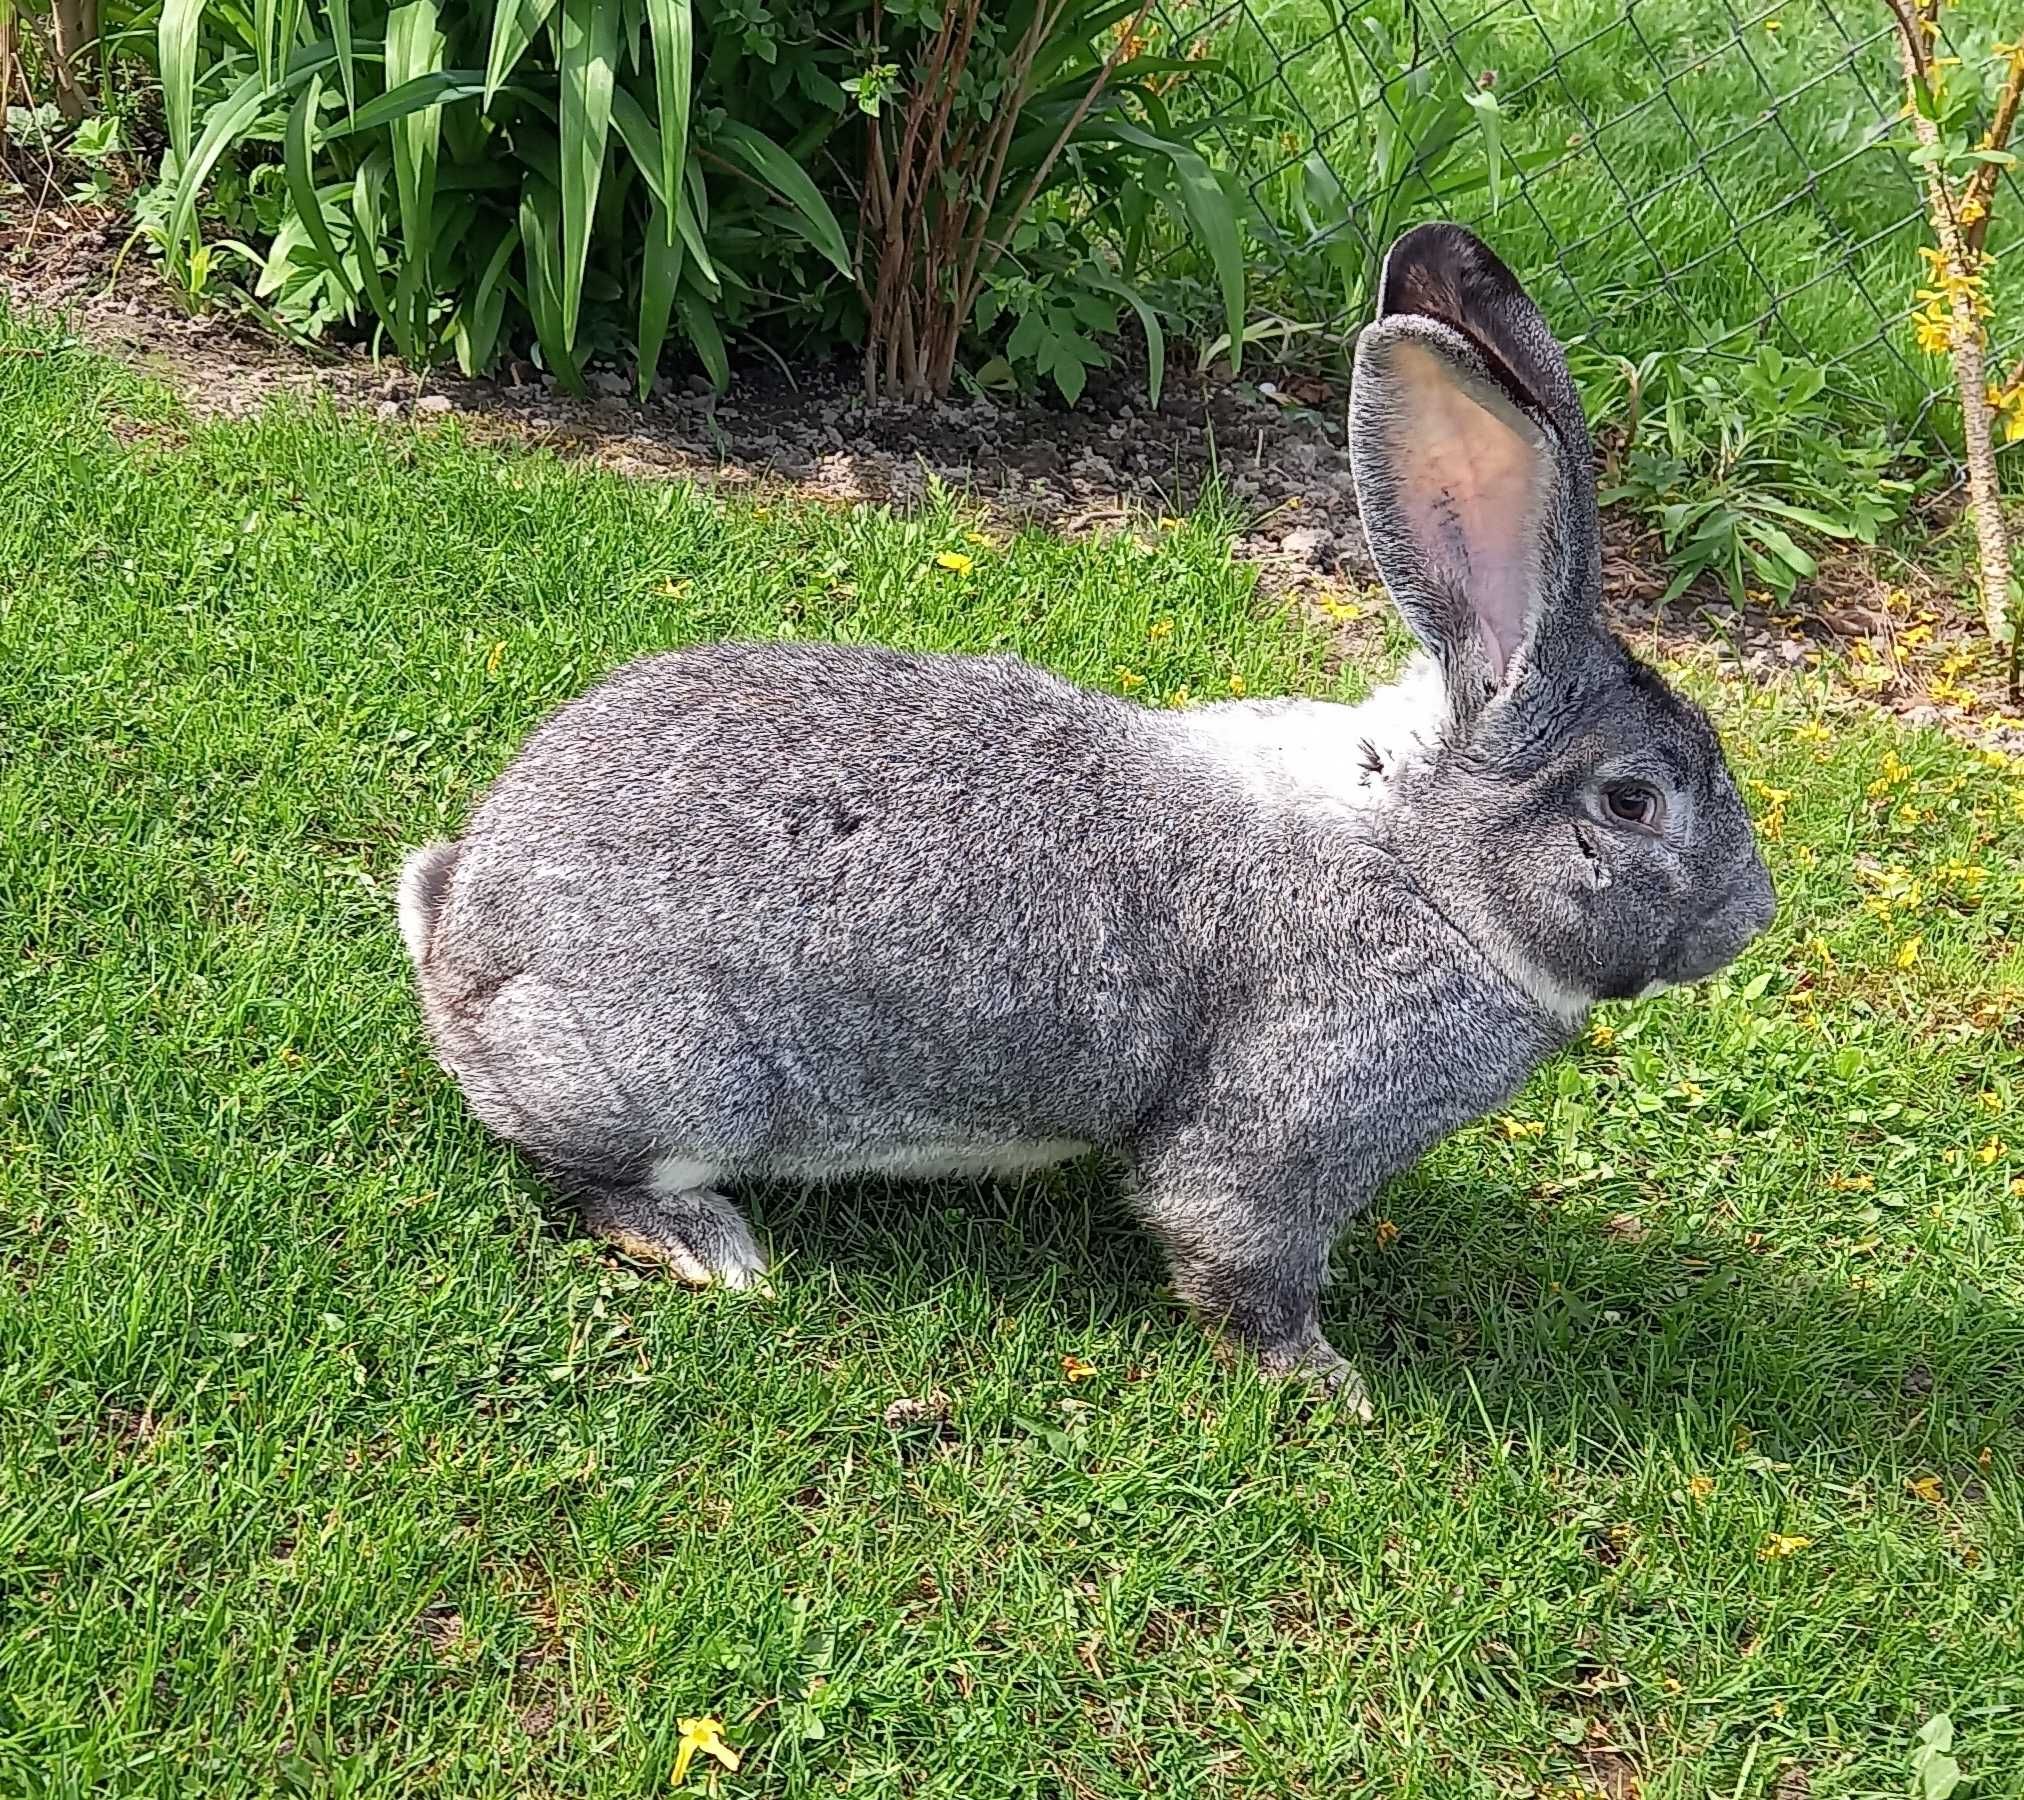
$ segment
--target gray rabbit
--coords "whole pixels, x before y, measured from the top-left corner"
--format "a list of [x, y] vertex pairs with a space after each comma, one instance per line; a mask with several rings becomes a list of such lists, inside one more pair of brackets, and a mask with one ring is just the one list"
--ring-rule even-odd
[[1318, 1329], [1318, 1298], [1334, 1237], [1381, 1186], [1449, 1132], [1497, 1107], [1574, 1035], [1587, 1008], [1710, 975], [1772, 920], [1774, 892], [1710, 722], [1631, 656], [1601, 620], [1599, 531], [1588, 434], [1561, 349], [1509, 270], [1468, 232], [1427, 224], [1395, 242], [1354, 364], [1352, 465], [1368, 540], [1392, 597], [1425, 648], [1400, 681], [1360, 706], [1281, 700], [1158, 712], [1079, 688], [1018, 660], [812, 644], [719, 644], [629, 665], [543, 723], [482, 802], [464, 838], [417, 851], [401, 880], [400, 915], [433, 1043], [480, 1120], [531, 1157], [599, 1234], [696, 1282], [755, 1283], [765, 1263], [728, 1190], [747, 1182], [1017, 1171], [1103, 1149], [1129, 1165], [1133, 1205], [1166, 1247], [1177, 1291], [1275, 1371], [1303, 1373], [1362, 1407], [1361, 1384]]

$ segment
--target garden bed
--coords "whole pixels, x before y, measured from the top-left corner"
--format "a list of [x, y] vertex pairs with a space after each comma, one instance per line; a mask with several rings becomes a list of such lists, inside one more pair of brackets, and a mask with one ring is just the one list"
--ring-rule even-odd
[[[642, 405], [617, 372], [593, 371], [593, 394], [574, 399], [522, 361], [476, 381], [442, 369], [420, 377], [357, 346], [298, 348], [239, 311], [189, 311], [129, 237], [125, 211], [57, 202], [0, 225], [0, 290], [14, 307], [64, 316], [85, 338], [171, 384], [200, 415], [241, 416], [282, 395], [321, 399], [389, 421], [457, 422], [469, 433], [631, 472], [849, 503], [916, 505], [936, 485], [967, 495], [1006, 529], [1033, 523], [1057, 531], [1124, 530], [1189, 510], [1214, 490], [1230, 512], [1232, 555], [1258, 569], [1264, 590], [1317, 608], [1349, 647], [1370, 642], [1387, 618], [1357, 520], [1346, 445], [1344, 392], [1315, 376], [1248, 364], [1245, 379], [1172, 371], [1156, 409], [1135, 372], [1096, 377], [1077, 408], [977, 394], [916, 407], [866, 405], [854, 370], [836, 363], [791, 370], [752, 354], [723, 398], [701, 381], [663, 385]], [[1916, 562], [1903, 554], [1852, 551], [1831, 556], [1792, 609], [1738, 608], [1703, 584], [1661, 606], [1669, 576], [1658, 535], [1624, 508], [1605, 514], [1606, 598], [1621, 630], [1657, 657], [1703, 657], [1753, 680], [1825, 664], [1851, 695], [1982, 743], [2024, 751], [2024, 712], [2010, 700], [2003, 662], [1986, 644], [1958, 552], [1949, 547]], [[1950, 502], [1924, 515], [1935, 540], [1955, 525]]]

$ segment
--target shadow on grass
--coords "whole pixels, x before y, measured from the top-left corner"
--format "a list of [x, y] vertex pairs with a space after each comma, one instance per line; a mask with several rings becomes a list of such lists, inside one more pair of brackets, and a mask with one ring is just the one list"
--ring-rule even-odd
[[[1805, 1455], [1865, 1443], [1935, 1460], [1972, 1454], [2024, 1414], [2024, 1313], [1940, 1269], [1872, 1275], [1806, 1247], [1778, 1255], [1680, 1231], [1623, 1239], [1597, 1214], [1543, 1206], [1516, 1186], [1422, 1175], [1404, 1181], [1342, 1236], [1323, 1303], [1323, 1328], [1362, 1367], [1381, 1410], [1389, 1397], [1534, 1437], [1606, 1439], [1612, 1422], [1626, 1444], [1671, 1429], [1744, 1428], [1761, 1447]], [[1063, 1329], [1115, 1330], [1192, 1349], [1196, 1328], [1167, 1290], [1159, 1247], [1132, 1219], [1113, 1171], [1093, 1163], [1020, 1181], [845, 1184], [821, 1189], [766, 1188], [743, 1196], [774, 1256], [797, 1280], [823, 1273], [867, 1316], [887, 1305], [916, 1308], [958, 1283], [982, 1281], [1000, 1313], [1059, 1312]], [[1369, 1225], [1380, 1214], [1401, 1223], [1399, 1238], [1381, 1249]]]

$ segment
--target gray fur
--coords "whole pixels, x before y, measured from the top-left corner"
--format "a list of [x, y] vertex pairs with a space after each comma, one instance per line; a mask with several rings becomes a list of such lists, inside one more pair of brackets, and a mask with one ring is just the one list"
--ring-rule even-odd
[[[1317, 1298], [1333, 1237], [1382, 1185], [1448, 1132], [1498, 1106], [1573, 1033], [1591, 1001], [1710, 973], [1769, 922], [1771, 890], [1711, 727], [1602, 629], [1588, 444], [1557, 347], [1509, 275], [1467, 234], [1442, 226], [1408, 233], [1386, 267], [1387, 308], [1358, 349], [1356, 473], [1375, 553], [1432, 658], [1360, 708], [1280, 701], [1158, 713], [1082, 689], [1009, 657], [938, 657], [842, 646], [722, 644], [628, 666], [545, 722], [488, 794], [458, 845], [420, 851], [402, 891], [431, 1039], [480, 1119], [543, 1166], [599, 1230], [696, 1278], [756, 1279], [757, 1248], [718, 1184], [889, 1171], [1017, 1167], [1097, 1146], [1130, 1164], [1134, 1204], [1167, 1246], [1180, 1292], [1278, 1368], [1352, 1381], [1318, 1331]], [[1450, 544], [1410, 542], [1395, 515], [1446, 516], [1393, 484], [1385, 450], [1413, 421], [1388, 416], [1387, 349], [1403, 335], [1434, 346], [1461, 385], [1491, 383], [1540, 455], [1549, 508], [1523, 646], [1496, 679]], [[1598, 783], [1627, 776], [1664, 789], [1668, 828], [1650, 837], [1599, 812]], [[1423, 309], [1452, 291], [1454, 321]]]

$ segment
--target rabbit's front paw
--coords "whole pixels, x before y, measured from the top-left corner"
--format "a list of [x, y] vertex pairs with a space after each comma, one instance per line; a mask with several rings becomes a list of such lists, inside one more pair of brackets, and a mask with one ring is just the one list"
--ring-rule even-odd
[[1260, 1351], [1257, 1360], [1266, 1374], [1300, 1380], [1316, 1388], [1340, 1404], [1362, 1424], [1374, 1420], [1374, 1410], [1359, 1370], [1318, 1334], [1310, 1338]]

